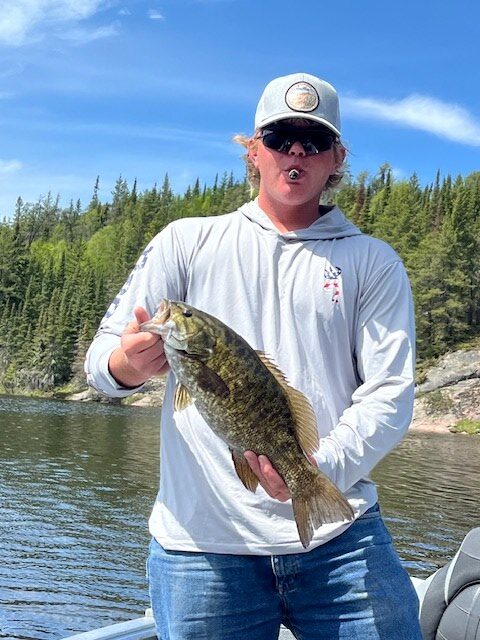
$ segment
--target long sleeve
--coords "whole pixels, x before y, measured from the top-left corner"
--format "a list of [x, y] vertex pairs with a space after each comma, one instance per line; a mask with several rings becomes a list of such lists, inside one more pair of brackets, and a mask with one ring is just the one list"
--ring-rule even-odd
[[402, 263], [396, 260], [375, 276], [360, 297], [358, 317], [356, 325], [355, 348], [354, 356], [361, 384], [353, 393], [351, 406], [344, 411], [337, 424], [327, 437], [322, 439], [316, 459], [320, 469], [326, 473], [342, 491], [346, 491], [361, 479], [367, 477], [375, 466], [405, 435], [412, 418], [414, 390], [414, 319], [412, 298], [409, 283]]
[[137, 306], [142, 306], [153, 316], [162, 298], [182, 299], [185, 294], [186, 269], [182, 243], [177, 240], [174, 225], [169, 225], [153, 239], [143, 252], [122, 288], [111, 304], [104, 317], [87, 353], [85, 364], [85, 370], [88, 384], [105, 395], [112, 397], [124, 397], [130, 395], [142, 387], [126, 388], [119, 386], [108, 370], [108, 364], [111, 353], [119, 346], [122, 332], [127, 324], [134, 319], [133, 309]]

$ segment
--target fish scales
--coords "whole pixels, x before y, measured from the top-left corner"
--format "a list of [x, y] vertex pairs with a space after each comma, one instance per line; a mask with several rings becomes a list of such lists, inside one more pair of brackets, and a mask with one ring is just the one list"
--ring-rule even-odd
[[[201, 414], [208, 416], [207, 421], [212, 430], [233, 449], [250, 450], [266, 455], [289, 485], [299, 485], [305, 476], [301, 471], [301, 467], [309, 465], [295, 438], [290, 407], [281, 387], [249, 345], [235, 333], [216, 330], [223, 338], [217, 342], [216, 349], [206, 358], [205, 363], [208, 368], [216, 372], [228, 388], [229, 395], [218, 395], [215, 390], [210, 391], [201, 386], [198, 361], [185, 358], [177, 370], [179, 381], [189, 389]], [[170, 359], [176, 357], [171, 353]]]
[[288, 487], [292, 498], [292, 505], [300, 539], [305, 548], [309, 545], [315, 528], [327, 522], [350, 520], [353, 515], [350, 505], [332, 482], [307, 460], [305, 453], [311, 453], [318, 445], [318, 435], [312, 408], [304, 396], [289, 386], [279, 369], [262, 352], [257, 352], [239, 335], [218, 319], [185, 303], [163, 300], [155, 317], [142, 325], [141, 329], [158, 333], [163, 337], [166, 357], [177, 379], [175, 409], [182, 410], [193, 401], [209, 427], [231, 448], [234, 468], [247, 490], [256, 491], [258, 480], [242, 455], [247, 449], [267, 456]]

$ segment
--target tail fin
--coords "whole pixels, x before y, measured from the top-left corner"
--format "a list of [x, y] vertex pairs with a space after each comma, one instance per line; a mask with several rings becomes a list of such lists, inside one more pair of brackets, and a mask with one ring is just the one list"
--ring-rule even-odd
[[314, 534], [314, 530], [323, 524], [347, 521], [352, 521], [354, 514], [352, 508], [337, 487], [322, 473], [312, 467], [312, 475], [309, 479], [308, 490], [292, 496], [292, 506], [300, 540], [304, 548], [308, 547]]

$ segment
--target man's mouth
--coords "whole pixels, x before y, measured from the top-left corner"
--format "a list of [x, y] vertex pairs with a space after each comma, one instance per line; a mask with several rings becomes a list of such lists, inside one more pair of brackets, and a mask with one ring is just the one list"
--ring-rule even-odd
[[301, 169], [297, 167], [292, 167], [286, 170], [289, 179], [293, 181], [294, 181], [299, 179], [303, 173], [302, 169]]

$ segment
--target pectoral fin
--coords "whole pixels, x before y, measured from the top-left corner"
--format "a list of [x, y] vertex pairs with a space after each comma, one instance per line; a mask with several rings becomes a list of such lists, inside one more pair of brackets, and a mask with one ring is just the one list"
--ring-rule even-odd
[[227, 397], [230, 392], [228, 387], [219, 375], [205, 365], [200, 368], [197, 377], [197, 383], [202, 390], [220, 397]]
[[188, 390], [182, 384], [178, 383], [176, 387], [174, 399], [174, 407], [175, 411], [182, 411], [195, 401], [191, 396]]
[[241, 452], [233, 450], [231, 450], [233, 462], [236, 470], [237, 474], [244, 485], [249, 491], [255, 492], [258, 484], [258, 478], [251, 469], [247, 461]]

